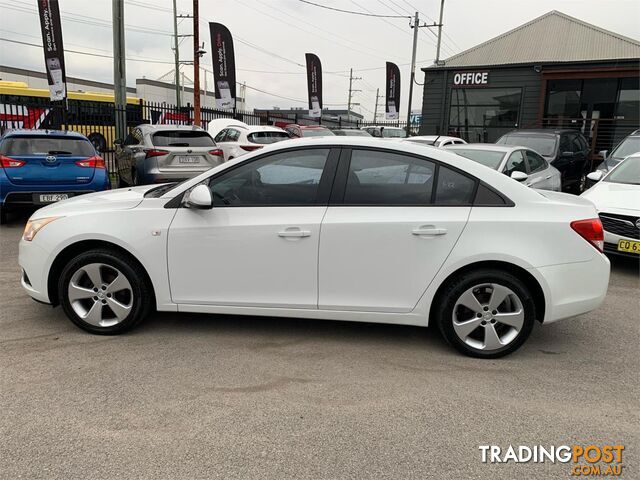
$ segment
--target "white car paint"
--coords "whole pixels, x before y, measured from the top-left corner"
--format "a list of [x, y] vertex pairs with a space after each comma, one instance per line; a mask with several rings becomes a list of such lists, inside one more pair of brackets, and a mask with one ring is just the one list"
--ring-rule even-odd
[[453, 145], [464, 145], [468, 143], [461, 138], [448, 136], [438, 135], [421, 135], [419, 136], [413, 136], [402, 139], [399, 141], [408, 142], [413, 142], [419, 144], [427, 145], [437, 147], [435, 148], [440, 148]]
[[[626, 162], [633, 161], [640, 162], [640, 152], [627, 157], [621, 162], [617, 164], [603, 176], [603, 178], [586, 191], [582, 193], [582, 197], [587, 199], [594, 204], [601, 217], [608, 217], [608, 214], [613, 214], [609, 221], [602, 219], [605, 227], [605, 244], [610, 252], [616, 252], [618, 241], [623, 240], [639, 241], [640, 238], [614, 233], [608, 229], [607, 224], [611, 225], [611, 221], [618, 223], [625, 216], [627, 222], [635, 223], [640, 216], [640, 184], [611, 182], [611, 175]], [[616, 217], [620, 220], [611, 220]], [[640, 230], [638, 225], [636, 231]]]
[[215, 138], [218, 133], [223, 129], [232, 126], [249, 127], [246, 123], [241, 121], [227, 118], [222, 118], [218, 119], [214, 119], [208, 122], [207, 126], [207, 130], [211, 137]]
[[252, 126], [244, 124], [245, 125], [233, 125], [223, 128], [214, 138], [217, 147], [221, 149], [224, 155], [224, 160], [227, 161], [245, 155], [251, 151], [260, 149], [269, 143], [262, 144], [251, 141], [249, 137], [253, 134], [271, 134], [274, 136], [282, 136], [283, 140], [276, 141], [283, 141], [290, 138], [289, 134], [284, 130], [278, 127], [266, 126]]
[[[86, 195], [41, 208], [31, 218], [60, 217], [42, 228], [31, 241], [20, 241], [19, 263], [30, 279], [21, 283], [32, 298], [49, 304], [49, 277], [54, 261], [65, 248], [86, 240], [98, 240], [120, 246], [137, 259], [148, 274], [154, 289], [157, 310], [168, 311], [262, 315], [419, 325], [428, 326], [432, 302], [439, 287], [456, 271], [483, 261], [504, 262], [530, 273], [543, 293], [546, 309], [538, 319], [545, 324], [587, 312], [601, 304], [608, 285], [609, 263], [606, 257], [569, 227], [571, 221], [596, 217], [595, 207], [585, 199], [548, 191], [543, 195], [477, 163], [448, 152], [409, 143], [354, 137], [329, 137], [278, 143], [213, 168], [156, 198], [144, 197], [150, 186]], [[431, 159], [444, 166], [453, 165], [509, 198], [513, 205], [493, 206], [369, 206], [215, 207], [211, 209], [167, 208], [167, 203], [214, 175], [269, 154], [322, 146], [377, 149]]]

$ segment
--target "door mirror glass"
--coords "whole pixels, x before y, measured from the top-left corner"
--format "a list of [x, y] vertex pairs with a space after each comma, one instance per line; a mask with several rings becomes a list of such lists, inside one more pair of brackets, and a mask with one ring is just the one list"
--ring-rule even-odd
[[590, 180], [596, 182], [600, 181], [603, 177], [604, 176], [604, 172], [600, 171], [595, 171], [588, 174], [587, 177]]
[[212, 196], [211, 191], [207, 185], [201, 184], [192, 189], [187, 195], [184, 204], [187, 208], [200, 209], [211, 209], [213, 205], [213, 200]]
[[522, 182], [528, 179], [528, 175], [526, 173], [519, 171], [513, 171], [510, 176], [513, 179], [517, 181]]

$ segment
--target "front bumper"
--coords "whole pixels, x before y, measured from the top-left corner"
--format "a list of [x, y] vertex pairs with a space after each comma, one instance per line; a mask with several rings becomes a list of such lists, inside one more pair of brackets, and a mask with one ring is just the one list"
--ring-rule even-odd
[[[47, 303], [51, 303], [48, 294], [48, 271], [45, 267], [49, 262], [49, 255], [44, 249], [32, 241], [31, 243], [21, 239], [19, 246], [19, 265], [23, 272], [21, 282], [23, 289], [34, 299], [40, 302]], [[28, 279], [28, 283], [25, 277], [25, 273]]]

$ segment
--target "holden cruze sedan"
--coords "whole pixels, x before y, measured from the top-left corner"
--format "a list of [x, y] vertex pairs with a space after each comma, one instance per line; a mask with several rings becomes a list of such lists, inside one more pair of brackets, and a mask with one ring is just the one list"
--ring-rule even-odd
[[37, 211], [28, 222], [19, 248], [23, 287], [35, 300], [60, 306], [77, 326], [96, 334], [119, 334], [137, 325], [152, 308], [162, 311], [260, 315], [419, 325], [436, 324], [448, 342], [463, 353], [478, 357], [498, 357], [518, 349], [529, 335], [536, 321], [546, 324], [594, 310], [604, 300], [609, 278], [609, 260], [602, 254], [603, 230], [594, 206], [585, 199], [560, 193], [535, 191], [498, 172], [453, 153], [419, 145], [365, 138], [332, 136], [270, 145], [181, 183], [123, 189], [67, 200]]

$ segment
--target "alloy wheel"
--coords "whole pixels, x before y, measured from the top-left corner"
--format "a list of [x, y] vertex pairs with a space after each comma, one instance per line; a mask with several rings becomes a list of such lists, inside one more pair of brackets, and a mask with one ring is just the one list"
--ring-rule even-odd
[[67, 289], [68, 299], [73, 311], [85, 322], [96, 327], [111, 327], [124, 321], [132, 311], [134, 297], [131, 284], [124, 274], [112, 266], [102, 263], [90, 263], [79, 268], [72, 276]]
[[525, 314], [522, 302], [518, 296], [510, 289], [496, 283], [485, 283], [473, 286], [463, 293], [456, 302], [453, 311], [453, 330], [460, 340], [470, 347], [487, 352], [498, 350], [512, 343], [524, 327]]

